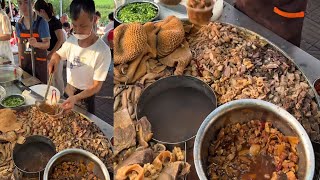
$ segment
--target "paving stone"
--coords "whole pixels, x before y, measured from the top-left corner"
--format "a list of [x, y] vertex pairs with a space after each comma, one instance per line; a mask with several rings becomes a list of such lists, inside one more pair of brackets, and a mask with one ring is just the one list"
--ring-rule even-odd
[[313, 56], [319, 60], [320, 60], [320, 48], [317, 48], [316, 46], [312, 46], [308, 49], [307, 50], [306, 52]]
[[309, 0], [308, 2], [307, 9], [307, 13], [309, 13], [315, 10], [320, 7], [320, 1], [318, 0]]
[[320, 49], [320, 39], [318, 42], [313, 45], [315, 47], [319, 49]]
[[318, 23], [320, 23], [320, 17], [319, 19], [320, 15], [320, 6], [318, 7], [306, 16], [310, 17], [309, 18]]
[[301, 40], [300, 48], [304, 50], [306, 50], [312, 46], [313, 45], [309, 43], [304, 40]]
[[305, 30], [303, 30], [302, 33], [302, 39], [308, 43], [313, 45], [314, 44], [317, 42], [318, 42], [319, 37], [318, 37], [312, 32]]
[[311, 31], [310, 32], [315, 34], [316, 36], [320, 36], [320, 24], [314, 21], [307, 16], [304, 20], [304, 23], [303, 30]]

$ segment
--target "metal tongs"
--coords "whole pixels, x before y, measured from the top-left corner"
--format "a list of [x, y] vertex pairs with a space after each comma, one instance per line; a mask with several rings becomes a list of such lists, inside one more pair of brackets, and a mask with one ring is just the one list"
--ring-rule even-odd
[[41, 101], [36, 101], [36, 103], [35, 103], [38, 108], [42, 105], [45, 104], [46, 104], [47, 96], [48, 96], [49, 88], [50, 88], [53, 76], [53, 73], [51, 73], [49, 77], [49, 80], [48, 80], [46, 92], [43, 100]]

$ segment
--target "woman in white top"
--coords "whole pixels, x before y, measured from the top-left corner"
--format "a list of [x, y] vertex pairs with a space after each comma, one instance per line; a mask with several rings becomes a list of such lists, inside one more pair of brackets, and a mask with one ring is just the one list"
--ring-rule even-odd
[[[9, 19], [4, 10], [5, 6], [5, 0], [0, 0], [1, 1], [0, 16], [0, 57], [3, 57], [6, 59], [10, 60], [12, 64], [14, 64], [14, 60], [12, 51], [11, 49], [9, 39], [10, 41], [12, 31], [11, 30], [11, 24]], [[3, 58], [0, 58], [1, 59]]]

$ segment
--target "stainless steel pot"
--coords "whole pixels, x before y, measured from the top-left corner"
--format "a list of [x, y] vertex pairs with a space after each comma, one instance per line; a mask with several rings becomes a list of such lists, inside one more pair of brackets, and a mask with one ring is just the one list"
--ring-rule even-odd
[[299, 163], [298, 178], [310, 180], [313, 178], [315, 166], [315, 158], [313, 148], [310, 140], [306, 132], [299, 122], [289, 113], [280, 107], [265, 101], [253, 99], [243, 99], [241, 100], [232, 101], [219, 107], [209, 114], [202, 124], [197, 133], [194, 146], [194, 160], [198, 176], [202, 180], [207, 179], [206, 174], [208, 154], [208, 150], [210, 143], [216, 136], [221, 128], [230, 123], [243, 123], [253, 119], [258, 119], [271, 121], [275, 127], [276, 127], [285, 135], [297, 136], [301, 142], [297, 145], [297, 149], [299, 156]]
[[51, 158], [46, 167], [44, 173], [43, 180], [48, 180], [52, 173], [55, 166], [63, 162], [68, 161], [76, 161], [83, 160], [85, 164], [86, 163], [88, 162], [92, 162], [95, 164], [94, 169], [94, 171], [95, 175], [101, 179], [106, 180], [110, 180], [110, 177], [108, 171], [106, 167], [103, 163], [98, 157], [87, 151], [80, 149], [67, 149], [58, 153], [54, 156]]

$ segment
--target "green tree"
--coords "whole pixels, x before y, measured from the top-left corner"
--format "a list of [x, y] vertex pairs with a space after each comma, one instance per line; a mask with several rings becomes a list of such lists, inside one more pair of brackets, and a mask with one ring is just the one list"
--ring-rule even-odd
[[[48, 0], [48, 2], [52, 3], [55, 15], [59, 15], [60, 17], [60, 0]], [[62, 13], [66, 13], [69, 14], [69, 7], [72, 1], [73, 0], [62, 0]]]
[[[107, 23], [108, 21], [108, 14], [113, 11], [114, 11], [115, 6], [114, 4], [114, 0], [94, 0], [96, 8], [96, 10], [100, 12], [101, 13], [101, 17], [100, 22], [103, 23]], [[54, 10], [55, 14], [60, 16], [60, 0], [48, 0], [48, 2], [52, 3]], [[72, 0], [62, 0], [62, 13], [67, 13], [69, 16], [69, 7]]]

